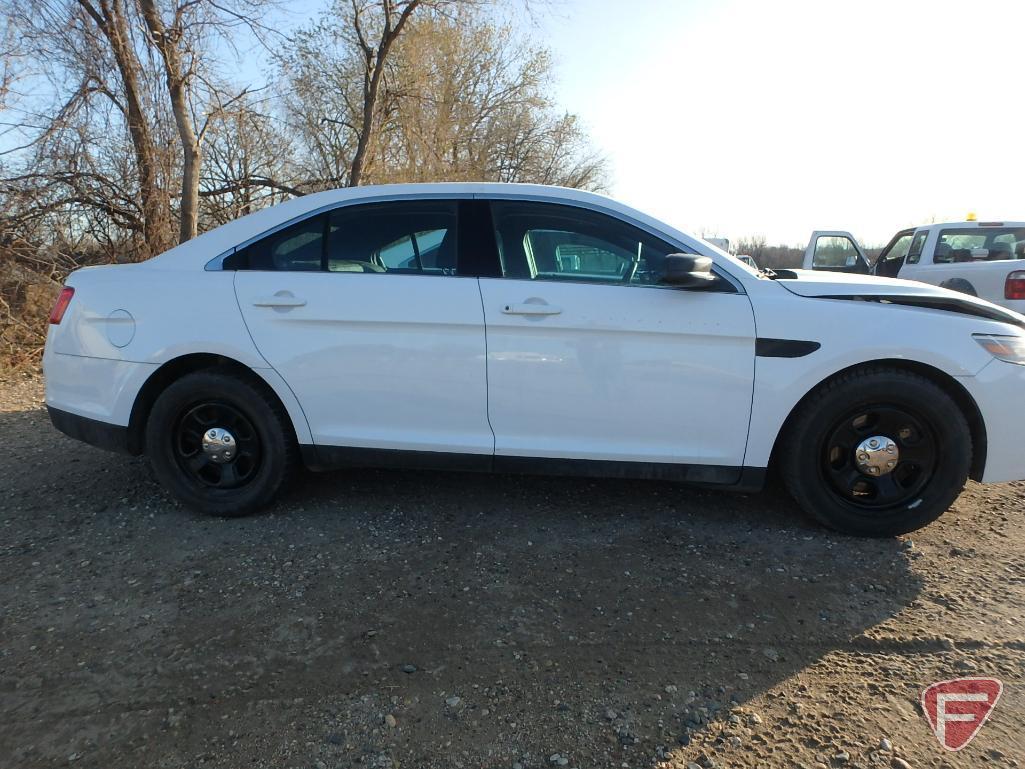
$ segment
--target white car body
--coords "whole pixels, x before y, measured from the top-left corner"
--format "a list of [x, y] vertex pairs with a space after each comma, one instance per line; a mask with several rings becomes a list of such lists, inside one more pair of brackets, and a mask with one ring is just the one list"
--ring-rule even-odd
[[[801, 398], [838, 372], [879, 360], [924, 373], [961, 395], [980, 446], [971, 475], [988, 483], [1024, 478], [1025, 367], [995, 359], [972, 335], [1025, 336], [1025, 318], [973, 298], [914, 282], [815, 272], [792, 273], [773, 280], [702, 241], [605, 197], [575, 190], [526, 185], [440, 184], [385, 186], [329, 191], [291, 200], [221, 226], [144, 263], [81, 269], [68, 277], [75, 294], [60, 325], [51, 325], [45, 351], [46, 401], [59, 428], [93, 443], [137, 453], [154, 385], [215, 356], [253, 372], [272, 390], [289, 417], [307, 465], [410, 464], [668, 478], [742, 488], [759, 486], [782, 428]], [[402, 200], [521, 201], [559, 204], [612, 216], [687, 253], [710, 257], [727, 291], [687, 291], [666, 287], [564, 282], [498, 277], [224, 270], [222, 261], [248, 242], [322, 211], [371, 202]]]
[[[854, 236], [845, 231], [813, 231], [802, 265], [807, 269], [845, 271], [877, 274], [932, 284], [978, 297], [1020, 313], [1025, 312], [1025, 297], [1017, 298], [1009, 292], [1007, 279], [1018, 280], [1018, 297], [1025, 288], [1025, 223], [964, 221], [931, 224], [899, 231], [881, 253], [874, 267], [869, 270], [868, 261]], [[841, 267], [825, 266], [817, 262], [817, 253], [822, 240], [848, 242], [852, 261]], [[978, 239], [981, 247], [950, 250], [950, 240], [959, 234], [962, 239]]]

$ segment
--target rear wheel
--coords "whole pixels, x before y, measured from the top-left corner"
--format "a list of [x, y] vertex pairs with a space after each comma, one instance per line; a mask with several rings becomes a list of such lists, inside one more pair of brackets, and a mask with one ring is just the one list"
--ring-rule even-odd
[[804, 510], [829, 527], [847, 533], [870, 536], [889, 536], [911, 532], [935, 520], [953, 503], [967, 480], [972, 458], [971, 434], [964, 416], [952, 398], [932, 381], [908, 371], [879, 367], [848, 372], [821, 386], [802, 404], [782, 438], [780, 455], [782, 475], [791, 494]]
[[292, 474], [297, 464], [297, 448], [287, 417], [277, 402], [261, 388], [231, 371], [215, 369], [188, 374], [167, 388], [156, 400], [146, 425], [146, 451], [158, 480], [187, 506], [204, 513], [223, 516], [241, 516], [267, 505]]

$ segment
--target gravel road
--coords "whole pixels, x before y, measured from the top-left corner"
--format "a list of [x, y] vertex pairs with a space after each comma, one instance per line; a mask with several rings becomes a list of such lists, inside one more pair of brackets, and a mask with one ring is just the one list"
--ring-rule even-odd
[[[268, 513], [242, 520], [210, 520], [179, 507], [154, 483], [145, 460], [108, 454], [67, 440], [48, 425], [38, 379], [0, 384], [0, 767], [294, 767], [299, 768], [596, 767], [1017, 767], [1025, 764], [1025, 484], [970, 487], [944, 519], [909, 538], [874, 541], [836, 536], [808, 522], [779, 490], [748, 496], [692, 490], [664, 483], [380, 471], [308, 475]], [[927, 684], [964, 675], [996, 676], [1005, 682], [1004, 696], [974, 742], [957, 754], [943, 752], [917, 706]]]

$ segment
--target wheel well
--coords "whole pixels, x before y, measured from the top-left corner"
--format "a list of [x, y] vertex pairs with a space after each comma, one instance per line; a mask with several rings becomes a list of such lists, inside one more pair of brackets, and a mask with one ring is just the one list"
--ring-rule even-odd
[[[170, 385], [182, 377], [193, 372], [215, 368], [226, 369], [243, 378], [269, 395], [287, 417], [287, 412], [279, 397], [267, 383], [247, 366], [231, 358], [219, 355], [206, 353], [197, 353], [183, 356], [169, 361], [160, 366], [146, 381], [140, 390], [133, 405], [128, 425], [128, 448], [134, 454], [142, 454], [144, 449], [146, 423], [153, 405], [161, 393]], [[292, 424], [288, 418], [288, 425]]]
[[985, 468], [987, 451], [987, 439], [985, 425], [977, 405], [968, 391], [952, 376], [927, 364], [900, 359], [882, 359], [855, 365], [834, 373], [812, 388], [792, 409], [778, 435], [773, 450], [770, 465], [775, 465], [777, 447], [788, 430], [793, 419], [810, 396], [823, 385], [849, 372], [865, 368], [883, 366], [898, 369], [916, 374], [931, 381], [942, 389], [953, 399], [965, 417], [970, 430], [972, 442], [972, 464], [970, 472], [970, 478], [977, 481], [981, 480]]

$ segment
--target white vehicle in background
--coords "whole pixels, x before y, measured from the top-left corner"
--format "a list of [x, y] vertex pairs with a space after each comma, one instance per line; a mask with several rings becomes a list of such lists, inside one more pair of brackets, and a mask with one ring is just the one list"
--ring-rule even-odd
[[716, 237], [710, 237], [706, 238], [703, 238], [705, 241], [727, 253], [732, 253], [732, 244], [728, 238]]
[[918, 529], [945, 512], [969, 478], [992, 483], [1025, 478], [1025, 317], [971, 297], [918, 283], [803, 271], [756, 271], [712, 246], [607, 198], [577, 190], [512, 184], [433, 184], [349, 188], [299, 197], [225, 224], [144, 263], [85, 268], [70, 275], [51, 316], [44, 359], [47, 407], [57, 429], [93, 445], [148, 456], [158, 479], [188, 506], [215, 515], [242, 515], [266, 506], [302, 463], [312, 469], [385, 465], [674, 480], [746, 490], [759, 488], [769, 467], [777, 467], [794, 498], [807, 512], [835, 529], [862, 535], [891, 535]]
[[842, 231], [818, 231], [813, 234], [805, 255], [804, 267], [808, 269], [862, 273], [920, 281], [981, 298], [1019, 312], [1025, 311], [1025, 222], [988, 222], [964, 221], [928, 225], [899, 231], [883, 250], [873, 267], [869, 268], [868, 261], [856, 240], [850, 233]]

